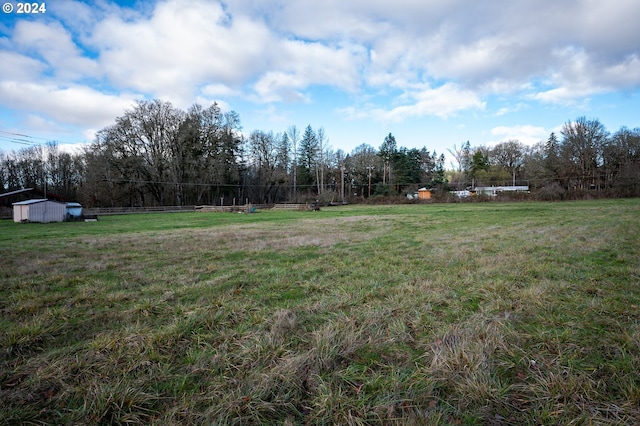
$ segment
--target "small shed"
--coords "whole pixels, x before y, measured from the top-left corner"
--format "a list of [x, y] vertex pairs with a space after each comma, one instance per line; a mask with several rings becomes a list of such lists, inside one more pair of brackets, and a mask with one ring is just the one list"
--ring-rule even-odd
[[57, 222], [62, 222], [65, 220], [67, 211], [65, 203], [43, 199], [34, 199], [25, 201], [13, 203], [13, 216], [14, 222], [38, 222], [42, 223]]
[[82, 204], [75, 202], [66, 202], [66, 221], [77, 221], [81, 220], [83, 216], [82, 209]]
[[421, 189], [418, 189], [418, 198], [421, 199], [431, 199], [432, 194], [430, 189], [423, 188], [419, 188]]

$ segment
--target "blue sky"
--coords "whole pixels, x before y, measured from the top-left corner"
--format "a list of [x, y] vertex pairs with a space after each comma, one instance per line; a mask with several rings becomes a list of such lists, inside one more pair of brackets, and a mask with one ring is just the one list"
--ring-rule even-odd
[[224, 110], [238, 111], [246, 135], [253, 130], [283, 131], [291, 126], [323, 128], [332, 148], [348, 152], [364, 142], [378, 148], [388, 133], [393, 133], [400, 147], [423, 147], [442, 153], [469, 140], [474, 147], [514, 139], [530, 145], [545, 139], [569, 120], [582, 116], [599, 119], [612, 133], [623, 126], [638, 127], [640, 106], [640, 3], [636, 0], [491, 1], [463, 0], [295, 0], [235, 0], [81, 1], [49, 0], [44, 14], [19, 14], [15, 11], [0, 14], [0, 150], [10, 151], [54, 139], [61, 145], [91, 142], [96, 131], [109, 125], [138, 99], [161, 99], [185, 110], [195, 102], [207, 106], [216, 100]]

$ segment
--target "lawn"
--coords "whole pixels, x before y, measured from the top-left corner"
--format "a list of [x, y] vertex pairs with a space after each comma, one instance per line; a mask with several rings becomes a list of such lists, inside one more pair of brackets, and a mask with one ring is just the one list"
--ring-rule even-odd
[[0, 223], [0, 424], [463, 424], [640, 424], [640, 199], [554, 203], [478, 203], [389, 206], [347, 206], [324, 208], [319, 212], [262, 211], [252, 214], [216, 213], [171, 213], [101, 217], [98, 222], [37, 224]]

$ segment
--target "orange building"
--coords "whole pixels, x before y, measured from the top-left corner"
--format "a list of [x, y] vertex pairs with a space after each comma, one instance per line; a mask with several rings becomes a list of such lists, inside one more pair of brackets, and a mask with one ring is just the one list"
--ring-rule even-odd
[[421, 199], [431, 199], [431, 190], [425, 188], [421, 188], [419, 189], [418, 190], [418, 198]]

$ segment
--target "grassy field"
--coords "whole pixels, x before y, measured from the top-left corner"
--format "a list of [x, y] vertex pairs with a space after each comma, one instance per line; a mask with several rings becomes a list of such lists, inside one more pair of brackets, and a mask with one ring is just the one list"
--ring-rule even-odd
[[585, 202], [334, 207], [317, 212], [263, 211], [254, 214], [192, 213], [114, 216], [92, 223], [27, 224], [0, 221], [0, 424], [464, 424], [640, 424], [640, 200], [605, 200]]

